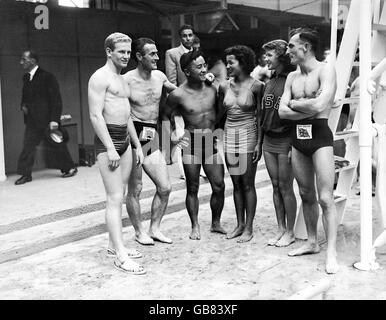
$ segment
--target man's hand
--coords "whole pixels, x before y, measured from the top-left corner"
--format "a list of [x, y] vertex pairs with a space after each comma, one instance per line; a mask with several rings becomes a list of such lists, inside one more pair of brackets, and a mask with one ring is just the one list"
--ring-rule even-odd
[[261, 159], [262, 155], [262, 146], [259, 144], [257, 144], [253, 153], [253, 163], [256, 163]]
[[144, 156], [142, 150], [142, 148], [135, 148], [137, 149], [133, 149], [135, 153], [136, 165], [138, 167], [142, 165], [144, 160]]
[[374, 80], [370, 78], [367, 83], [367, 90], [369, 94], [373, 95], [376, 91], [376, 81], [374, 81]]
[[176, 130], [173, 131], [171, 135], [171, 141], [174, 145], [175, 143], [177, 147], [181, 148], [189, 146], [189, 138], [185, 136], [185, 130], [177, 126]]
[[50, 129], [53, 130], [58, 128], [59, 126], [57, 122], [53, 121], [52, 120], [49, 124]]
[[120, 163], [120, 157], [115, 148], [111, 148], [113, 149], [107, 149], [107, 153], [108, 159], [109, 161], [108, 166], [111, 171], [113, 171], [117, 168], [119, 167]]

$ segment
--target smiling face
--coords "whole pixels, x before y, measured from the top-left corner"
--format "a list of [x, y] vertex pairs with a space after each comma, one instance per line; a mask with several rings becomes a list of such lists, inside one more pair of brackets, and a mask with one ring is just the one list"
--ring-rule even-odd
[[226, 58], [226, 66], [228, 73], [229, 76], [231, 77], [235, 77], [241, 74], [243, 71], [242, 67], [239, 62], [234, 55], [227, 55]]
[[278, 55], [275, 50], [267, 50], [265, 54], [265, 61], [267, 66], [269, 70], [275, 70], [280, 64], [279, 58]]
[[180, 40], [183, 46], [189, 49], [192, 47], [193, 43], [194, 33], [193, 35], [193, 30], [189, 29], [184, 29], [183, 31], [182, 29], [180, 36]]
[[154, 44], [148, 44], [148, 43], [144, 45], [142, 54], [138, 52], [137, 54], [137, 58], [139, 62], [145, 70], [157, 70], [157, 63], [159, 59], [158, 55], [158, 51], [156, 45]]
[[200, 82], [205, 82], [206, 78], [207, 70], [207, 65], [204, 58], [200, 56], [193, 60], [187, 70], [186, 74], [189, 79]]
[[306, 43], [300, 39], [299, 34], [294, 34], [296, 35], [292, 36], [288, 44], [287, 55], [288, 53], [292, 64], [296, 65], [303, 61], [305, 57], [306, 47], [305, 45]]
[[117, 68], [121, 68], [122, 69], [126, 67], [129, 61], [131, 53], [131, 43], [127, 42], [119, 42], [115, 44], [114, 50], [111, 50], [111, 48], [106, 48], [106, 52], [107, 56], [113, 63]]

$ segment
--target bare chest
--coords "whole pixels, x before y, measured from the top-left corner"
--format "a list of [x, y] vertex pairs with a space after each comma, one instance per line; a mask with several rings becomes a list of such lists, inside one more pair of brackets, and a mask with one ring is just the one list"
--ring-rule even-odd
[[187, 94], [181, 101], [184, 113], [189, 115], [200, 114], [215, 111], [215, 94], [211, 91], [205, 91], [197, 94]]
[[140, 106], [145, 106], [154, 105], [158, 106], [162, 93], [162, 84], [158, 81], [133, 81], [129, 84], [131, 91], [130, 97], [130, 101], [133, 105]]
[[319, 74], [318, 69], [306, 75], [304, 74], [300, 74], [296, 76], [292, 83], [291, 91], [293, 99], [308, 98], [314, 98], [320, 88]]
[[122, 98], [127, 98], [129, 95], [130, 90], [129, 89], [128, 85], [124, 82], [122, 76], [118, 76], [113, 78], [110, 85], [107, 90], [107, 95], [109, 95], [113, 97]]

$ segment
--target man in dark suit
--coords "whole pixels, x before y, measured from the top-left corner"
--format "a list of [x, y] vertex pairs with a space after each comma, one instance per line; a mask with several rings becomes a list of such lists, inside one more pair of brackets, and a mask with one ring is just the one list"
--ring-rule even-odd
[[[42, 69], [38, 66], [38, 56], [33, 50], [23, 52], [20, 63], [26, 72], [23, 77], [23, 84], [21, 108], [24, 115], [24, 122], [26, 126], [24, 136], [23, 149], [18, 161], [17, 173], [23, 175], [14, 183], [17, 185], [32, 181], [31, 173], [34, 162], [36, 147], [42, 140], [45, 136], [45, 132], [48, 128], [51, 130], [59, 128], [60, 118], [62, 110], [62, 102], [58, 83], [54, 75]], [[62, 177], [69, 177], [73, 176], [77, 173], [77, 169], [69, 153], [65, 143], [60, 143], [55, 147], [56, 151], [52, 154], [57, 165], [62, 173]]]

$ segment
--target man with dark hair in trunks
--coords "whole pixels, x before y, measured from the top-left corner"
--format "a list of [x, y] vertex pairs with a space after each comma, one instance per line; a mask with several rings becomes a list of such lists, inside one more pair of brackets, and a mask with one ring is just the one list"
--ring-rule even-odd
[[158, 123], [160, 102], [163, 90], [169, 93], [177, 87], [169, 82], [165, 74], [157, 69], [157, 63], [159, 59], [157, 48], [154, 41], [148, 38], [139, 38], [133, 42], [133, 56], [138, 64], [136, 69], [128, 72], [123, 76], [131, 91], [129, 99], [132, 108], [131, 115], [137, 134], [141, 143], [143, 152], [145, 157], [142, 166], [145, 172], [156, 185], [156, 192], [152, 203], [151, 212], [151, 219], [148, 235], [145, 231], [142, 225], [139, 198], [142, 188], [142, 167], [133, 168], [128, 185], [128, 192], [126, 202], [126, 207], [132, 222], [135, 229], [135, 238], [138, 243], [145, 245], [154, 245], [154, 240], [166, 243], [172, 243], [172, 240], [161, 233], [160, 228], [160, 224], [166, 209], [171, 190], [171, 186], [165, 160], [159, 148]]
[[[319, 216], [318, 201], [323, 212], [323, 222], [327, 240], [326, 272], [330, 274], [338, 271], [339, 266], [336, 258], [337, 220], [336, 208], [334, 203], [333, 188], [335, 174], [333, 152], [333, 136], [328, 124], [328, 118], [334, 101], [336, 89], [336, 74], [334, 66], [318, 61], [315, 56], [318, 42], [318, 35], [316, 31], [306, 28], [292, 30], [287, 52], [291, 59], [291, 63], [300, 66], [297, 70], [289, 74], [287, 78], [279, 109], [280, 118], [294, 120], [291, 136], [292, 140], [292, 164], [295, 177], [298, 182], [308, 236], [306, 244], [290, 252], [289, 256], [318, 253], [320, 249], [317, 239], [317, 224]], [[315, 184], [315, 173], [318, 196], [318, 200], [316, 195]]]
[[192, 51], [182, 55], [180, 61], [181, 67], [187, 77], [187, 81], [169, 95], [165, 109], [165, 114], [169, 119], [174, 110], [180, 113], [185, 123], [185, 135], [180, 138], [179, 146], [186, 145], [182, 148], [183, 156], [183, 163], [186, 180], [187, 193], [186, 198], [186, 206], [192, 225], [192, 230], [189, 237], [193, 240], [201, 240], [200, 227], [198, 221], [198, 215], [199, 203], [198, 196], [201, 164], [212, 188], [212, 193], [210, 201], [210, 205], [212, 212], [212, 220], [211, 231], [226, 234], [226, 232], [221, 226], [220, 220], [224, 202], [224, 192], [225, 188], [224, 179], [224, 168], [220, 155], [217, 151], [215, 132], [213, 132], [215, 128], [217, 114], [216, 105], [217, 92], [215, 87], [205, 83], [207, 71], [207, 67], [204, 59], [200, 51]]
[[[125, 190], [132, 166], [139, 166], [143, 160], [143, 154], [130, 115], [130, 104], [128, 100], [131, 91], [120, 74], [122, 69], [126, 67], [130, 58], [131, 50], [131, 40], [127, 35], [120, 33], [113, 33], [105, 39], [105, 50], [107, 58], [106, 64], [95, 72], [90, 78], [88, 85], [88, 96], [90, 119], [96, 135], [94, 142], [100, 171], [106, 192], [106, 223], [109, 234], [109, 242], [107, 254], [116, 258], [114, 262], [115, 267], [124, 272], [134, 274], [146, 274], [145, 268], [130, 259], [143, 256], [136, 250], [126, 248], [123, 243], [122, 230], [122, 206]], [[132, 146], [136, 148], [132, 158]]]

